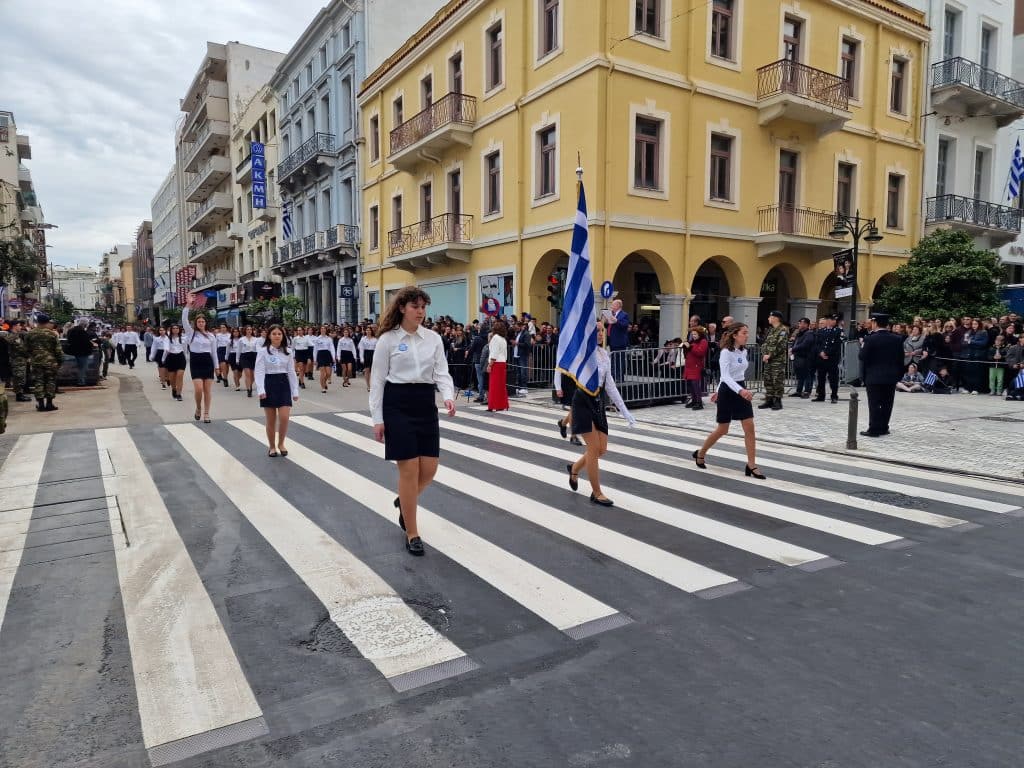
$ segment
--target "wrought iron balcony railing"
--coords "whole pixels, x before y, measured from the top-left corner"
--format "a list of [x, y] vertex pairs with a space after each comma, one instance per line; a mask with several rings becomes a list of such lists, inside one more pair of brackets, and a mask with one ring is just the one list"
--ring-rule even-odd
[[776, 233], [823, 239], [830, 239], [830, 233], [834, 227], [836, 216], [835, 212], [830, 212], [784, 205], [775, 204], [758, 207], [758, 232], [762, 234]]
[[940, 88], [948, 86], [964, 86], [974, 90], [1004, 100], [1024, 110], [1024, 83], [961, 57], [954, 57], [932, 65], [932, 88]]
[[759, 101], [780, 94], [789, 94], [805, 98], [831, 108], [842, 110], [849, 110], [850, 84], [845, 78], [787, 59], [783, 59], [757, 69], [757, 97]]
[[316, 234], [312, 234], [304, 237], [302, 242], [303, 244], [303, 253], [313, 253], [316, 249]]
[[337, 225], [326, 230], [326, 247], [331, 248], [341, 245], [348, 245], [353, 246], [357, 245], [359, 236], [358, 227], [351, 225]]
[[436, 216], [430, 219], [412, 224], [389, 232], [390, 256], [397, 256], [431, 246], [449, 243], [471, 244], [473, 216], [447, 213]]
[[469, 125], [476, 124], [476, 97], [454, 92], [448, 94], [392, 130], [390, 134], [390, 154], [398, 153], [443, 126], [454, 123]]
[[319, 154], [334, 153], [336, 145], [336, 138], [334, 134], [317, 132], [294, 151], [277, 166], [277, 176], [279, 181], [283, 181], [309, 160]]
[[926, 199], [925, 224], [952, 223], [966, 224], [981, 228], [1017, 233], [1021, 231], [1022, 217], [1021, 209], [957, 195], [949, 194]]

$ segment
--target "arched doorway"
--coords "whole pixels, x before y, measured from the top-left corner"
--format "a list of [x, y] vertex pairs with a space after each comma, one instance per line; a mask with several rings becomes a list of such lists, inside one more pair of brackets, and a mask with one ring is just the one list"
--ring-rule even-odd
[[657, 296], [662, 293], [662, 281], [659, 276], [658, 267], [668, 268], [658, 255], [640, 251], [631, 253], [620, 262], [612, 278], [612, 282], [617, 293], [617, 298], [623, 302], [623, 308], [629, 315], [631, 320], [642, 328], [646, 328], [653, 339], [658, 337], [660, 321], [660, 307]]
[[[835, 272], [830, 272], [824, 281], [820, 292], [819, 317], [837, 314], [842, 320], [846, 320], [850, 314], [850, 306], [851, 300], [849, 296], [842, 297], [837, 299], [835, 294], [838, 286], [838, 280]], [[856, 300], [860, 302], [860, 291], [856, 290]]]
[[[524, 309], [541, 322], [546, 321], [557, 327], [560, 323], [560, 318], [556, 309], [547, 299], [549, 295], [548, 288], [550, 276], [558, 270], [566, 271], [569, 263], [569, 254], [559, 249], [553, 249], [545, 253], [538, 261], [528, 282], [524, 304]], [[560, 284], [559, 289], [564, 293], [565, 286]]]
[[731, 296], [739, 295], [738, 267], [725, 257], [714, 257], [705, 261], [698, 269], [692, 282], [690, 292], [692, 296], [690, 307], [690, 314], [699, 316], [705, 325], [710, 322], [720, 322], [722, 318], [729, 314], [729, 300]]
[[780, 311], [788, 325], [791, 313], [790, 302], [794, 299], [803, 299], [806, 295], [806, 281], [800, 271], [790, 263], [780, 263], [771, 267], [766, 274], [761, 283], [759, 293], [761, 300], [758, 306], [758, 326], [765, 329], [768, 324], [768, 316], [774, 310]]
[[881, 276], [876, 283], [872, 293], [872, 300], [873, 306], [877, 307], [880, 311], [887, 311], [887, 308], [881, 304], [879, 300], [882, 293], [885, 289], [896, 281], [896, 276], [895, 272], [889, 272]]

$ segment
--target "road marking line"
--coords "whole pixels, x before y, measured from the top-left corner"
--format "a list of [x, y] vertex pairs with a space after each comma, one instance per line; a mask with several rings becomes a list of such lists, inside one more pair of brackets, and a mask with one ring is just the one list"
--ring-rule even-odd
[[[820, 553], [738, 527], [663, 504], [605, 485], [604, 490], [615, 498], [616, 503], [631, 513], [698, 535], [788, 566], [799, 566], [827, 558], [825, 554]], [[567, 478], [566, 472], [558, 472], [500, 454], [474, 447], [471, 454], [466, 453], [465, 446], [442, 437], [442, 449], [475, 461], [484, 462], [565, 490]], [[339, 413], [335, 416], [369, 427], [371, 419], [360, 414]]]
[[[481, 484], [478, 479], [441, 465], [435, 477], [435, 481], [566, 538], [608, 556], [679, 589], [691, 593], [735, 583], [736, 579], [603, 526], [588, 521], [509, 490], [488, 484]], [[373, 455], [380, 455], [380, 444], [369, 438], [358, 436], [337, 426], [306, 417], [296, 417], [295, 421], [303, 426], [351, 447]]]
[[458, 660], [459, 664], [445, 666], [447, 671], [457, 674], [477, 666], [454, 644], [417, 615], [384, 580], [263, 481], [249, 468], [233, 457], [204, 432], [192, 425], [178, 424], [165, 427], [322, 603], [327, 608], [330, 618], [363, 655], [395, 687], [401, 686], [401, 677]]
[[[793, 494], [866, 510], [892, 517], [935, 527], [947, 528], [965, 524], [965, 520], [916, 509], [910, 509], [875, 501], [860, 499], [845, 493], [820, 489], [782, 480], [771, 478], [768, 487]], [[609, 449], [608, 455], [625, 455], [667, 465], [693, 473], [703, 471], [684, 458], [669, 458], [662, 454], [635, 448], [631, 446], [619, 445], [615, 450]], [[501, 425], [503, 429], [554, 439], [554, 429], [544, 429], [504, 419]], [[488, 424], [492, 421], [478, 414], [464, 414], [465, 418]], [[740, 477], [739, 481], [752, 486], [762, 482], [755, 479]], [[670, 444], [667, 440], [661, 442], [668, 444], [677, 452], [685, 456], [681, 446]], [[769, 466], [766, 461], [759, 459], [760, 465]], [[623, 434], [624, 439], [632, 435]]]
[[[115, 463], [118, 473], [104, 477], [119, 585], [124, 611], [144, 745], [156, 765], [166, 753], [185, 757], [269, 733], [263, 715], [221, 621], [145, 463], [125, 428], [96, 430], [98, 452]], [[118, 504], [130, 520], [132, 547], [124, 546]], [[198, 736], [217, 731], [215, 746], [207, 746]]]
[[[421, 507], [417, 511], [418, 519], [430, 533], [429, 545], [561, 631], [568, 633], [577, 628], [605, 618], [618, 627], [630, 621], [620, 612], [492, 543]], [[294, 438], [290, 441], [289, 458], [346, 496], [397, 526], [397, 515], [392, 504], [394, 491], [374, 483], [296, 442]], [[252, 419], [228, 422], [256, 440], [265, 440], [265, 430]], [[310, 417], [296, 417], [293, 421], [303, 426], [309, 426]]]
[[[51, 432], [20, 436], [0, 469], [0, 509], [9, 509], [30, 499], [34, 502], [51, 439]], [[11, 590], [22, 557], [33, 506], [15, 508], [11, 516], [5, 516], [5, 523], [15, 524], [15, 529], [0, 536], [0, 573], [0, 631], [2, 629]]]

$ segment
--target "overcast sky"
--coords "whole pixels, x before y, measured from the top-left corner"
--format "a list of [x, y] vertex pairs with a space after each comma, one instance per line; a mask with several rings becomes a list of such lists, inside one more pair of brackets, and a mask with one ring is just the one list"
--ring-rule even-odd
[[150, 218], [150, 203], [173, 163], [174, 125], [180, 114], [177, 104], [193, 78], [205, 51], [206, 40], [223, 43], [232, 40], [286, 53], [326, 0], [219, 0], [107, 0], [99, 4], [65, 0], [0, 0], [0, 48], [5, 52], [0, 67], [0, 108], [13, 111], [19, 132], [30, 135], [33, 159], [27, 161], [46, 220], [60, 228], [48, 231], [49, 255], [55, 265], [98, 264], [100, 254], [116, 243], [129, 243], [140, 222]]

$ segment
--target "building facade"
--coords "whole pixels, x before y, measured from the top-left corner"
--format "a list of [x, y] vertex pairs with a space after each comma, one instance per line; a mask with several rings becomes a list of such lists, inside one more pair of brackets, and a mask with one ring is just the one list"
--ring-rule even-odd
[[[1024, 88], [1024, 0], [1015, 0], [1013, 22], [1012, 63], [1012, 78], [1019, 84], [1015, 87]], [[1017, 286], [1024, 286], [1024, 236], [1018, 236], [1015, 240], [1004, 246], [1000, 251], [1000, 256], [1006, 270], [1005, 283]], [[1020, 138], [1024, 149], [1024, 119], [1019, 119], [1004, 131], [999, 143], [1000, 149], [995, 175], [996, 180], [1008, 172], [1018, 138]], [[1011, 199], [1008, 189], [1001, 199], [1008, 205], [1015, 205], [1019, 209], [1024, 209], [1024, 195], [1019, 195], [1016, 200]]]
[[131, 262], [132, 246], [127, 244], [117, 244], [101, 255], [96, 280], [97, 303], [95, 308], [110, 314], [123, 315], [126, 309], [125, 295], [121, 271], [121, 266], [126, 260]]
[[169, 305], [174, 306], [176, 295], [174, 276], [183, 265], [182, 256], [182, 218], [180, 214], [180, 199], [181, 183], [176, 163], [171, 169], [151, 202], [154, 284], [152, 302], [154, 309], [154, 323], [160, 320], [160, 312]]
[[134, 258], [134, 254], [124, 259], [119, 263], [120, 279], [114, 285], [115, 306], [123, 306], [123, 313], [127, 322], [133, 323], [138, 320], [137, 304], [135, 290]]
[[50, 282], [53, 292], [61, 295], [77, 309], [89, 311], [95, 308], [97, 301], [96, 285], [97, 273], [94, 268], [86, 266], [67, 267], [63, 266], [53, 266], [50, 271]]
[[359, 98], [366, 149], [363, 153], [364, 289], [367, 306], [377, 313], [391, 291], [413, 281], [427, 288], [434, 300], [430, 312], [467, 320], [477, 317], [483, 298], [498, 297], [506, 313], [523, 311], [558, 322], [547, 300], [549, 277], [567, 265], [575, 210], [577, 156], [585, 172], [594, 278], [612, 281], [631, 316], [659, 324], [659, 339], [680, 335], [691, 311], [708, 320], [730, 314], [753, 325], [777, 308], [792, 318], [839, 310], [833, 255], [843, 244], [830, 237], [838, 212], [876, 217], [883, 242], [861, 248], [856, 284], [859, 310], [863, 314], [877, 285], [903, 262], [921, 230], [922, 76], [929, 34], [922, 13], [888, 0], [816, 0], [788, 3], [716, 0], [686, 14], [668, 0], [641, 0], [593, 5], [579, 0], [452, 0], [365, 82]]
[[200, 268], [190, 287], [192, 291], [206, 290], [208, 307], [221, 309], [221, 293], [238, 287], [238, 275], [235, 269], [235, 241], [231, 239], [233, 219], [242, 217], [241, 199], [235, 186], [230, 144], [233, 130], [246, 105], [269, 80], [282, 57], [280, 53], [232, 42], [224, 44], [207, 43], [206, 55], [179, 105], [185, 116], [180, 126], [176, 156], [183, 186], [182, 198], [187, 262]]
[[132, 260], [134, 309], [137, 320], [153, 321], [154, 274], [153, 243], [153, 230], [151, 221], [145, 219], [136, 230]]

